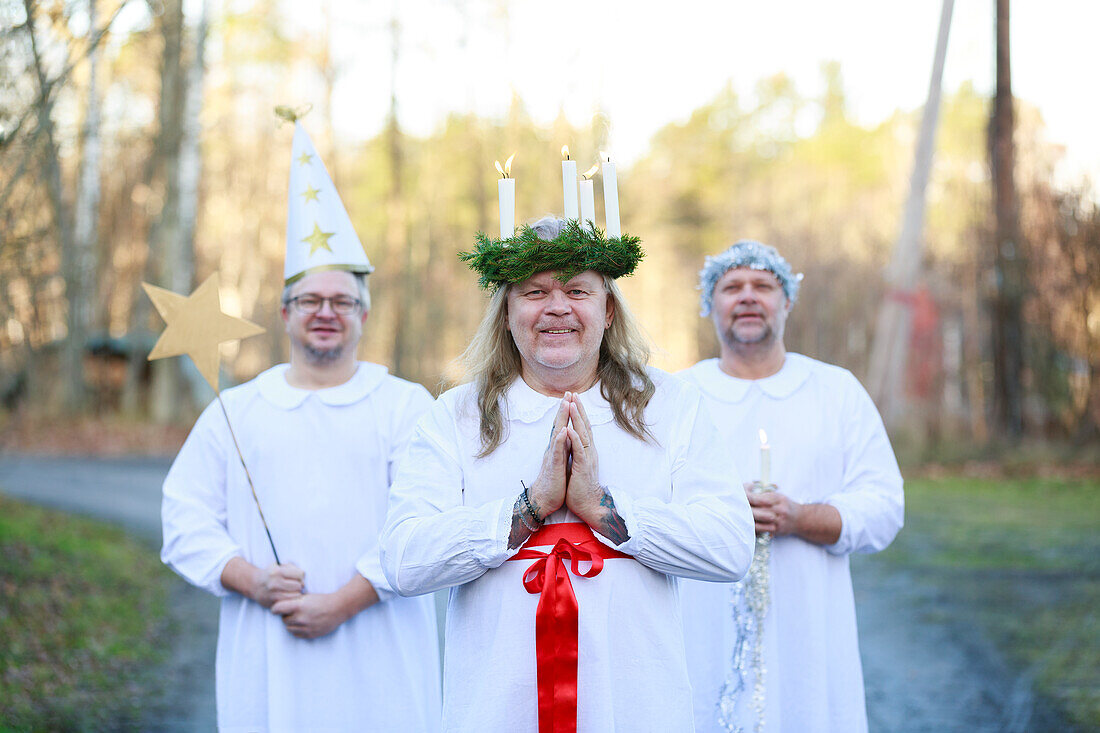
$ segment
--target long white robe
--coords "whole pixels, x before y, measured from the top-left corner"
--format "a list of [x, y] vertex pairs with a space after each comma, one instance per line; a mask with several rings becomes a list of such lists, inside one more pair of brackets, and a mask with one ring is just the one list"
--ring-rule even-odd
[[[867, 729], [866, 713], [848, 554], [880, 551], [892, 541], [903, 524], [902, 478], [879, 414], [865, 390], [848, 371], [792, 352], [778, 373], [758, 381], [736, 379], [722, 372], [716, 359], [703, 361], [678, 375], [698, 385], [706, 395], [726, 449], [746, 472], [745, 482], [760, 478], [760, 428], [765, 429], [771, 449], [771, 479], [780, 491], [801, 503], [827, 503], [837, 508], [843, 521], [839, 542], [822, 547], [791, 536], [773, 539], [770, 560], [770, 608], [764, 622], [763, 651], [766, 731], [793, 733], [856, 733]], [[724, 684], [738, 682], [731, 667], [738, 632], [734, 616], [747, 610], [736, 602], [749, 579], [739, 584], [721, 585], [684, 582], [681, 590], [690, 673], [695, 693], [697, 731], [720, 731], [719, 704]], [[745, 688], [736, 698], [735, 724], [745, 731], [754, 731], [752, 695], [755, 679], [751, 670], [741, 682]]]
[[398, 598], [381, 571], [378, 543], [394, 468], [417, 420], [432, 403], [425, 388], [388, 375], [385, 367], [363, 362], [348, 383], [314, 392], [288, 386], [283, 364], [222, 395], [281, 560], [303, 568], [306, 592], [333, 593], [359, 573], [373, 584], [381, 601], [338, 627], [331, 635], [309, 641], [293, 637], [277, 615], [223, 587], [219, 580], [227, 561], [238, 555], [260, 568], [275, 562], [222, 411], [216, 401], [204, 411], [171, 468], [164, 485], [162, 559], [186, 580], [222, 598], [216, 664], [218, 725], [221, 731], [434, 731], [440, 727], [439, 665], [435, 610], [431, 598]]
[[[579, 606], [578, 731], [691, 731], [691, 696], [684, 655], [676, 576], [728, 581], [742, 577], [752, 559], [753, 541], [751, 512], [697, 389], [655, 369], [650, 372], [658, 388], [644, 414], [656, 443], [639, 441], [618, 427], [598, 385], [580, 396], [593, 427], [601, 484], [608, 486], [631, 537], [617, 548], [635, 559], [608, 559], [594, 578], [571, 577]], [[399, 594], [422, 594], [450, 586], [444, 677], [444, 730], [532, 732], [537, 729], [535, 612], [539, 597], [525, 592], [521, 578], [531, 561], [506, 562], [516, 551], [507, 548], [514, 502], [523, 488], [537, 477], [559, 400], [539, 394], [518, 378], [506, 393], [506, 440], [490, 456], [480, 459], [476, 394], [471, 384], [446, 392], [419, 424], [391, 492], [390, 509], [382, 540], [383, 569]], [[548, 518], [549, 522], [581, 521], [563, 507]]]

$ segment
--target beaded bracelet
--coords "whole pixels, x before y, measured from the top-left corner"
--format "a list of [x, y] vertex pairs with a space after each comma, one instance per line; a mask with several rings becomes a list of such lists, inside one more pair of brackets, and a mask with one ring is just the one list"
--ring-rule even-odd
[[528, 488], [521, 479], [521, 485], [524, 489], [521, 495], [524, 505], [530, 513], [535, 522], [535, 526], [531, 526], [526, 520], [521, 509], [519, 513], [521, 521], [528, 530], [534, 532], [538, 530], [545, 521], [539, 518], [538, 514], [531, 503], [528, 496]]

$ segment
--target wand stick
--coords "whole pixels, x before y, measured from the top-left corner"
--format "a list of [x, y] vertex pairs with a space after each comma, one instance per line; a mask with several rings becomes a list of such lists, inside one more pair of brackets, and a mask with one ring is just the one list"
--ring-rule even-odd
[[258, 497], [248, 469], [234, 432], [225, 406], [219, 391], [216, 394], [219, 404], [225, 416], [229, 430], [241, 464], [244, 471], [255, 503], [277, 565], [282, 565], [277, 552]]

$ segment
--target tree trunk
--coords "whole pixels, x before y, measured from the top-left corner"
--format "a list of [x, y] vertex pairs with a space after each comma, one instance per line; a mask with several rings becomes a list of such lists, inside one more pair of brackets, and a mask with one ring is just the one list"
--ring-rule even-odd
[[[100, 175], [100, 147], [99, 128], [100, 118], [97, 83], [99, 50], [94, 46], [88, 53], [89, 73], [85, 117], [82, 132], [82, 153], [76, 202], [74, 209], [74, 251], [66, 279], [66, 291], [69, 305], [68, 320], [69, 346], [66, 350], [66, 384], [69, 388], [66, 397], [67, 410], [74, 413], [86, 406], [87, 398], [83, 372], [83, 347], [92, 325], [94, 307], [97, 302], [96, 283], [98, 243], [99, 207], [101, 198]], [[88, 0], [89, 38], [96, 31], [97, 11], [96, 0]]]
[[[59, 152], [52, 117], [54, 83], [47, 78], [35, 32], [35, 15], [37, 8], [34, 0], [24, 0], [24, 7], [27, 19], [26, 27], [29, 38], [38, 88], [37, 111], [38, 123], [42, 138], [42, 167], [49, 194], [53, 219], [59, 242], [66, 281], [70, 281], [68, 276], [75, 270], [76, 251], [71, 222], [71, 212], [65, 201]], [[62, 389], [50, 393], [47, 408], [50, 412], [70, 408], [78, 395], [83, 396], [83, 378], [82, 361], [83, 339], [70, 333], [62, 352]], [[70, 293], [70, 309], [73, 301]]]
[[[161, 192], [162, 206], [157, 219], [150, 228], [148, 253], [145, 269], [145, 280], [179, 291], [168, 282], [176, 259], [169, 250], [173, 242], [178, 241], [179, 213], [179, 169], [182, 133], [184, 86], [182, 55], [183, 10], [182, 0], [165, 0], [163, 13], [160, 18], [163, 43], [157, 136], [147, 175], [152, 190]], [[135, 413], [139, 401], [141, 377], [144, 372], [147, 355], [145, 347], [150, 339], [149, 324], [150, 309], [148, 299], [142, 296], [135, 301], [131, 331], [134, 337], [134, 348], [131, 354], [123, 409]], [[179, 359], [165, 359], [152, 363], [153, 383], [150, 398], [150, 415], [162, 422], [171, 419], [179, 389]]]
[[[195, 235], [199, 205], [201, 174], [201, 115], [203, 103], [203, 85], [205, 69], [205, 44], [207, 35], [210, 0], [203, 0], [198, 23], [196, 27], [193, 54], [187, 70], [182, 115], [182, 132], [178, 171], [178, 225], [175, 230], [175, 237], [165, 254], [170, 265], [165, 276], [168, 287], [176, 292], [191, 292], [195, 277]], [[186, 370], [184, 374], [193, 376], [188, 382], [188, 393], [196, 404], [209, 392], [205, 380], [194, 370]], [[155, 416], [164, 422], [171, 418], [171, 414]]]
[[993, 372], [993, 420], [996, 432], [1000, 437], [1015, 441], [1023, 434], [1022, 404], [1023, 348], [1023, 301], [1026, 287], [1025, 262], [1019, 223], [1019, 202], [1014, 180], [1014, 115], [1011, 85], [1009, 39], [1009, 0], [996, 0], [996, 90], [990, 127], [991, 167], [995, 216], [994, 258], [995, 290], [991, 306]]
[[400, 55], [400, 29], [395, 9], [390, 23], [392, 60], [391, 65], [391, 95], [387, 137], [391, 169], [391, 187], [389, 195], [387, 238], [389, 251], [399, 255], [402, 269], [396, 301], [394, 340], [392, 360], [394, 374], [410, 379], [413, 359], [410, 350], [410, 344], [415, 340], [410, 332], [413, 306], [416, 295], [413, 291], [413, 259], [403, 195], [403, 140], [397, 116], [397, 71]]

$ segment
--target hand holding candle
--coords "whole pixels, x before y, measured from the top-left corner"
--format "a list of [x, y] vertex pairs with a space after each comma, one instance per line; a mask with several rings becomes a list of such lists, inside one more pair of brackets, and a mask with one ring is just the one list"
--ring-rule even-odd
[[579, 184], [580, 222], [583, 227], [587, 222], [595, 223], [594, 194], [592, 176], [599, 170], [599, 165], [594, 165], [582, 175], [582, 179]]
[[570, 159], [568, 146], [564, 145], [561, 150], [563, 158], [562, 165], [563, 194], [564, 204], [563, 216], [567, 220], [578, 220], [578, 190], [576, 162]]
[[495, 165], [502, 178], [498, 182], [499, 211], [500, 225], [500, 239], [511, 238], [514, 234], [515, 190], [515, 180], [510, 177], [510, 167], [516, 153], [513, 153], [506, 161], [503, 168], [499, 162], [495, 160]]

